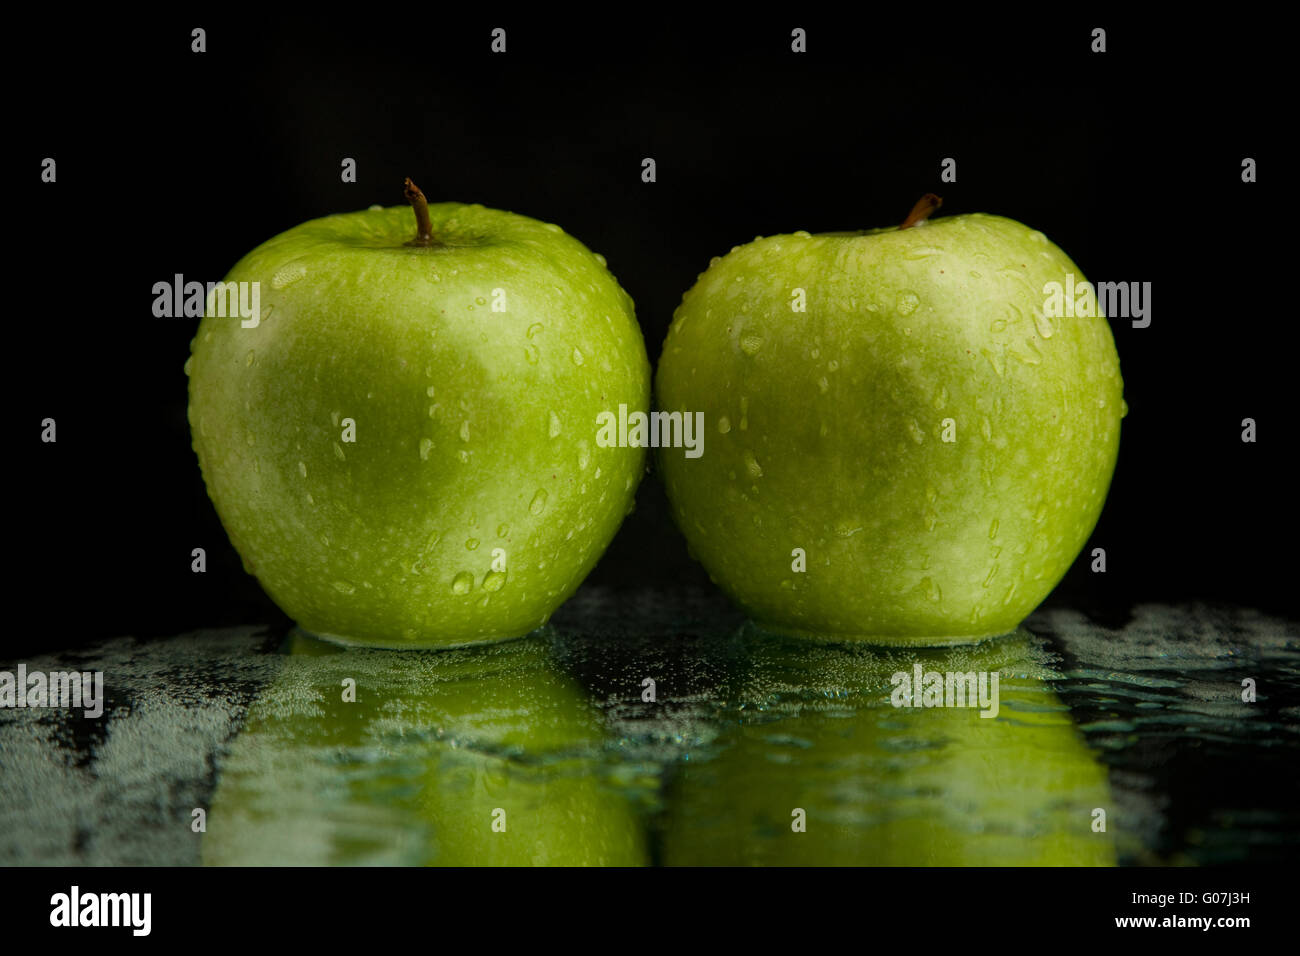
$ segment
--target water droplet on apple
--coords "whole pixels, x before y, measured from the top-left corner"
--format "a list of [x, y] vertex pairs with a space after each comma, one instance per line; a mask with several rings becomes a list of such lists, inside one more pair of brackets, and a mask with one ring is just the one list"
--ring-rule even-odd
[[811, 234], [807, 231], [803, 230], [798, 230], [792, 234], [794, 237], [802, 239], [807, 239], [811, 238]]
[[761, 336], [753, 333], [743, 335], [740, 341], [740, 348], [746, 354], [752, 356], [760, 350], [763, 344], [763, 340]]
[[726, 434], [731, 430], [731, 424], [727, 416], [723, 415], [718, 418], [717, 426], [719, 433]]
[[991, 424], [987, 416], [982, 418], [980, 429], [981, 428], [981, 436], [987, 441], [991, 439], [992, 435]]
[[1129, 409], [1128, 404], [1126, 400], [1122, 399], [1121, 402], [1121, 419], [1127, 416]]
[[472, 551], [477, 549], [480, 543], [478, 539], [472, 537], [466, 540], [465, 545], [466, 549]]
[[419, 447], [419, 453], [421, 460], [428, 460], [429, 455], [433, 447], [433, 442], [429, 437], [420, 438]]
[[925, 434], [919, 423], [914, 419], [909, 419], [908, 424], [909, 433], [913, 441], [918, 444], [923, 444], [925, 438]]
[[250, 367], [254, 364], [256, 359], [255, 352], [253, 349], [249, 349], [246, 356], [246, 366]]
[[335, 441], [333, 447], [336, 457], [342, 460], [347, 460], [343, 449], [339, 443]]
[[297, 467], [301, 477], [306, 479], [307, 473], [306, 464], [302, 461], [297, 462]]
[[333, 587], [342, 594], [350, 595], [356, 592], [356, 585], [346, 580], [337, 580], [333, 582]]
[[981, 349], [981, 353], [985, 356], [993, 370], [994, 370], [998, 377], [1003, 377], [1004, 372], [1001, 357], [996, 355], [987, 349]]
[[544, 511], [547, 502], [548, 494], [545, 489], [539, 489], [533, 497], [529, 505], [529, 510], [532, 515], [539, 515]]
[[897, 312], [902, 316], [908, 316], [914, 313], [920, 305], [920, 297], [915, 293], [909, 290], [903, 290], [898, 296], [896, 306]]
[[561, 422], [557, 414], [552, 409], [549, 414], [548, 437], [553, 438], [558, 437], [561, 433]]
[[531, 339], [535, 337], [535, 335], [543, 331], [545, 327], [540, 323], [533, 323], [528, 328], [526, 332], [527, 338]]
[[499, 591], [503, 587], [506, 582], [506, 573], [493, 570], [488, 573], [485, 577], [482, 586], [484, 590], [491, 592]]
[[271, 281], [272, 289], [280, 290], [302, 279], [306, 274], [306, 269], [304, 265], [298, 262], [292, 262], [282, 267], [273, 274]]
[[904, 253], [904, 258], [910, 260], [919, 260], [935, 256], [941, 253], [941, 249], [933, 247], [919, 247], [911, 249]]
[[820, 393], [825, 394], [829, 389], [829, 380], [824, 376], [822, 376], [817, 383]]
[[538, 364], [539, 358], [539, 351], [536, 345], [529, 344], [525, 348], [525, 358], [528, 363], [534, 365]]
[[582, 352], [575, 346], [571, 355], [571, 359], [574, 365], [581, 366], [584, 362], [584, 357]]
[[193, 358], [191, 355], [186, 361], [184, 365], [184, 372], [187, 377], [190, 376], [193, 362]]
[[762, 477], [763, 471], [760, 465], [757, 461], [752, 451], [746, 450], [743, 456], [744, 464], [749, 475], [754, 478]]
[[988, 535], [990, 539], [994, 539], [997, 537], [999, 526], [999, 519], [995, 517], [991, 522], [989, 529]]
[[507, 536], [509, 532], [509, 526], [505, 523], [501, 523], [497, 529], [497, 536], [503, 538]]
[[481, 296], [476, 297], [475, 301], [477, 305], [481, 306], [486, 304], [485, 298]]
[[834, 533], [841, 538], [848, 538], [862, 531], [863, 527], [861, 520], [857, 518], [843, 518], [838, 520], [834, 528]]
[[1035, 326], [1040, 336], [1044, 339], [1048, 339], [1052, 337], [1054, 331], [1049, 318], [1040, 310], [1035, 307], [1033, 314]]
[[994, 563], [991, 567], [983, 583], [983, 588], [988, 588], [996, 575], [999, 568], [998, 564]]
[[578, 456], [577, 460], [580, 470], [584, 470], [590, 465], [590, 449], [588, 444], [584, 439], [578, 443]]
[[468, 420], [463, 420], [459, 432], [459, 436], [462, 441], [467, 442], [470, 440], [470, 424]]
[[461, 595], [468, 593], [473, 588], [473, 575], [468, 572], [460, 572], [454, 578], [452, 582], [452, 587], [453, 593]]

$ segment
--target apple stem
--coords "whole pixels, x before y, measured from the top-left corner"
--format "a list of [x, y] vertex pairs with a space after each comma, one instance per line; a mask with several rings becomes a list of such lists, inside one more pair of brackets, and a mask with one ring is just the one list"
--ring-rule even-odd
[[942, 199], [934, 193], [927, 193], [917, 202], [899, 228], [906, 229], [922, 224], [935, 212], [942, 206]]
[[417, 236], [412, 240], [408, 241], [405, 245], [426, 247], [440, 245], [433, 236], [426, 198], [420, 189], [408, 176], [404, 184], [404, 197], [412, 207], [415, 215], [417, 226]]

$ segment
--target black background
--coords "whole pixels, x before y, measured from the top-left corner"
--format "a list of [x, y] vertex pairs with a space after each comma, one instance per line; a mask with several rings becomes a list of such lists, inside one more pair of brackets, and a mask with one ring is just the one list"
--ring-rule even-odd
[[[238, 20], [175, 13], [107, 30], [52, 22], [9, 38], [35, 68], [11, 85], [9, 172], [21, 210], [8, 330], [10, 408], [17, 409], [12, 600], [41, 613], [9, 646], [54, 648], [112, 634], [158, 635], [236, 623], [287, 622], [241, 567], [206, 496], [188, 435], [184, 365], [197, 320], [152, 317], [155, 281], [219, 279], [250, 248], [308, 218], [400, 201], [407, 174], [434, 200], [477, 202], [557, 223], [599, 253], [634, 299], [653, 363], [675, 306], [711, 258], [760, 234], [865, 228], [898, 223], [924, 191], [942, 193], [945, 215], [984, 210], [1042, 229], [1095, 281], [1153, 282], [1151, 327], [1112, 321], [1129, 405], [1111, 497], [1086, 552], [1049, 600], [1113, 619], [1140, 601], [1223, 601], [1292, 612], [1295, 316], [1278, 220], [1286, 172], [1276, 146], [1282, 62], [1270, 52], [1277, 28], [1257, 21], [1145, 23], [1112, 14], [887, 18], [882, 10], [679, 16], [656, 8], [610, 7], [598, 14], [414, 14]], [[671, 522], [657, 476], [648, 476], [632, 515], [588, 582], [620, 588], [708, 584]], [[1093, 545], [1107, 548], [1108, 574], [1090, 574], [1085, 556]], [[808, 30], [808, 53], [789, 52], [792, 27]], [[190, 572], [191, 548], [207, 548], [208, 573]], [[58, 443], [40, 443], [39, 421], [57, 419]], [[57, 158], [58, 183], [39, 182], [43, 157]], [[1258, 160], [1260, 183], [1241, 183], [1244, 156]], [[508, 53], [490, 53], [490, 30], [507, 29]], [[190, 53], [192, 27], [206, 28], [208, 53]], [[1108, 52], [1089, 52], [1094, 26], [1108, 29]], [[1240, 442], [1242, 418], [1258, 420], [1258, 443]], [[958, 182], [939, 182], [942, 158], [957, 159]], [[340, 182], [342, 158], [357, 160], [358, 183]], [[641, 182], [642, 158], [656, 159], [658, 182]]]

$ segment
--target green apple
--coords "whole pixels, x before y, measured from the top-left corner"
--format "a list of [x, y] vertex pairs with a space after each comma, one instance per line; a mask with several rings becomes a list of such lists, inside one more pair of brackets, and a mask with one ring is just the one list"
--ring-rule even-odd
[[[549, 643], [542, 634], [491, 647], [422, 651], [346, 648], [295, 635], [278, 676], [261, 692], [221, 764], [201, 846], [207, 865], [640, 865], [647, 862], [642, 816], [629, 796], [605, 780], [607, 740], [602, 717], [577, 686], [552, 663]], [[350, 679], [356, 699], [343, 699]]]
[[[1022, 631], [971, 647], [918, 649], [913, 652], [784, 642], [767, 634], [751, 637], [753, 663], [730, 682], [738, 688], [716, 753], [683, 763], [668, 792], [661, 856], [668, 865], [937, 865], [942, 866], [1115, 865], [1114, 819], [1105, 831], [1094, 830], [1095, 810], [1113, 811], [1106, 771], [1090, 752], [1045, 677], [1050, 676], [1038, 641]], [[978, 707], [892, 707], [893, 673], [912, 673], [916, 664], [938, 673], [1000, 672], [996, 716], [984, 717]], [[802, 831], [795, 829], [796, 811], [802, 811]]]
[[[916, 223], [916, 213], [904, 226], [860, 232], [780, 235], [756, 240], [715, 261], [684, 296], [667, 335], [655, 385], [658, 407], [668, 412], [703, 413], [708, 438], [702, 456], [688, 459], [679, 449], [661, 449], [661, 469], [678, 525], [712, 579], [759, 623], [781, 632], [821, 638], [921, 645], [980, 639], [1012, 630], [1054, 587], [1082, 548], [1100, 515], [1116, 460], [1123, 403], [1118, 359], [1109, 327], [1076, 265], [1041, 233], [1006, 218], [975, 213]], [[1092, 315], [1049, 318], [1047, 284], [1072, 276]]]
[[444, 203], [429, 206], [408, 179], [409, 207], [378, 208], [305, 222], [255, 248], [232, 268], [226, 283], [260, 283], [260, 319], [216, 316], [224, 304], [211, 298], [188, 364], [192, 437], [211, 499], [246, 568], [283, 610], [309, 631], [347, 643], [394, 647], [445, 646], [518, 636], [536, 628], [576, 589], [606, 548], [628, 510], [644, 468], [643, 449], [598, 447], [594, 422], [602, 410], [649, 406], [649, 365], [631, 301], [599, 258], [556, 226], [481, 206]]

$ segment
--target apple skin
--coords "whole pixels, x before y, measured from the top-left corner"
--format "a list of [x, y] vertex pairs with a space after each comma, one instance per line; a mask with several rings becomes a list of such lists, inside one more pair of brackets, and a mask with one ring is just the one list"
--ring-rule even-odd
[[[669, 330], [656, 377], [657, 404], [664, 411], [704, 411], [707, 440], [703, 456], [687, 460], [679, 449], [660, 450], [661, 470], [677, 523], [712, 579], [758, 622], [773, 630], [816, 638], [902, 645], [951, 644], [1011, 632], [1062, 578], [1096, 524], [1116, 461], [1123, 404], [1118, 358], [1106, 318], [1044, 318], [1045, 283], [1084, 278], [1068, 257], [1042, 234], [1006, 218], [974, 213], [939, 219], [911, 228], [817, 235], [799, 233], [756, 240], [715, 261], [682, 300]], [[806, 573], [792, 571], [795, 547], [806, 552]], [[796, 288], [806, 292], [806, 312], [791, 310]], [[955, 441], [944, 442], [944, 419], [953, 419]]]
[[[236, 264], [225, 281], [261, 281], [261, 320], [255, 328], [209, 313], [201, 323], [191, 357], [189, 422], [208, 492], [237, 552], [274, 601], [306, 630], [343, 642], [391, 647], [445, 646], [516, 637], [537, 628], [575, 590], [605, 550], [629, 510], [644, 467], [644, 449], [597, 447], [595, 420], [605, 409], [648, 408], [650, 368], [631, 301], [598, 257], [554, 225], [483, 207], [444, 202], [428, 207], [438, 247], [407, 247], [416, 230], [411, 208], [395, 207], [327, 217], [302, 224], [260, 245]], [[506, 311], [493, 311], [494, 290], [504, 290]], [[343, 441], [346, 418], [355, 421], [355, 443]]]
[[[882, 866], [1114, 866], [1116, 861], [1115, 819], [1107, 832], [1092, 831], [1094, 808], [1113, 809], [1106, 770], [1089, 749], [1046, 678], [1052, 677], [1039, 641], [1023, 630], [973, 647], [919, 649], [910, 653], [861, 646], [815, 646], [751, 632], [749, 663], [728, 681], [736, 690], [715, 756], [697, 755], [682, 765], [666, 796], [668, 811], [662, 825], [662, 857], [665, 865]], [[920, 663], [926, 672], [1000, 672], [998, 716], [983, 718], [977, 708], [894, 708], [890, 703], [892, 674]], [[806, 811], [806, 831], [792, 831], [793, 809]]]
[[[495, 646], [431, 651], [344, 648], [295, 633], [277, 676], [262, 690], [220, 764], [200, 852], [205, 865], [595, 865], [638, 866], [648, 862], [644, 824], [633, 798], [601, 779], [607, 735], [598, 710], [554, 661], [545, 633]], [[343, 680], [355, 680], [355, 701], [343, 701]], [[505, 811], [505, 831], [493, 830], [494, 810]]]

